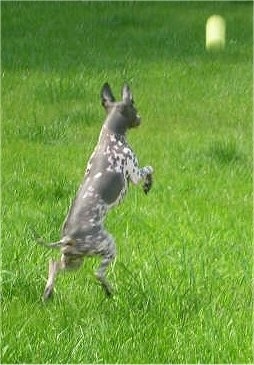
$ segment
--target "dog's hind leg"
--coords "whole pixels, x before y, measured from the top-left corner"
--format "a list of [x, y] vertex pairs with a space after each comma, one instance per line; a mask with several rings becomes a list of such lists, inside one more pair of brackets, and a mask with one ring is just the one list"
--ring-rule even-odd
[[116, 252], [115, 245], [113, 238], [110, 236], [108, 236], [107, 240], [103, 242], [103, 246], [105, 243], [105, 248], [102, 249], [104, 250], [100, 250], [100, 255], [102, 256], [102, 260], [100, 265], [97, 271], [96, 272], [96, 277], [100, 283], [105, 292], [107, 296], [111, 296], [113, 294], [113, 290], [106, 278], [106, 271], [111, 262], [112, 263], [116, 256]]
[[49, 264], [48, 279], [46, 284], [43, 296], [43, 299], [46, 300], [50, 298], [52, 296], [54, 288], [54, 284], [56, 276], [60, 269], [62, 269], [62, 261], [49, 260]]
[[84, 258], [82, 256], [72, 255], [67, 255], [63, 253], [60, 260], [56, 261], [52, 260], [49, 261], [49, 266], [48, 279], [45, 288], [43, 296], [43, 299], [46, 300], [50, 298], [53, 294], [55, 280], [57, 275], [59, 271], [64, 270], [70, 270], [77, 269], [82, 265], [83, 261]]

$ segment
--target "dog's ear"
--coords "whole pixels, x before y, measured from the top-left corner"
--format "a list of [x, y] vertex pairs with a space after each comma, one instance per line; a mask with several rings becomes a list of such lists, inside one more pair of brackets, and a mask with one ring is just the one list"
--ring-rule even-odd
[[132, 94], [128, 85], [126, 84], [125, 83], [122, 89], [122, 100], [126, 102], [129, 102], [134, 103]]
[[101, 99], [102, 105], [106, 108], [111, 103], [115, 101], [115, 99], [112, 92], [110, 87], [108, 83], [105, 83], [102, 88], [101, 91]]

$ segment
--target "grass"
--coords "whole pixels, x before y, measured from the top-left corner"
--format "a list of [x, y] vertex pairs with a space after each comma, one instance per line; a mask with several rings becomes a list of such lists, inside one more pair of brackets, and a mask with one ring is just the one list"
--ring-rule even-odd
[[[210, 2], [2, 2], [2, 253], [2, 363], [253, 363], [251, 344], [252, 333], [251, 250], [252, 139], [251, 135], [252, 107], [252, 3]], [[68, 207], [82, 178], [85, 164], [95, 145], [104, 116], [99, 99], [100, 87], [108, 80], [117, 96], [124, 80], [130, 83], [138, 109], [143, 118], [142, 127], [129, 133], [129, 141], [139, 157], [141, 165], [150, 164], [155, 168], [154, 187], [148, 196], [132, 186], [124, 203], [108, 215], [106, 226], [116, 239], [119, 256], [107, 275], [117, 291], [112, 301], [106, 298], [92, 275], [99, 259], [88, 259], [81, 271], [59, 276], [54, 300], [46, 305], [40, 300], [47, 274], [47, 262], [52, 253], [35, 244], [31, 230], [35, 229], [48, 241], [57, 240]], [[227, 45], [224, 52], [211, 54], [204, 51], [204, 31], [206, 18], [215, 12], [224, 16], [227, 22]]]

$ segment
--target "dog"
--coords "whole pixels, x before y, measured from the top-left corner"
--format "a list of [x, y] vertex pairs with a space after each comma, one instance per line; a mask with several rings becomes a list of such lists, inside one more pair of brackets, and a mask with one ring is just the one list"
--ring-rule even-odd
[[136, 185], [143, 180], [143, 189], [146, 194], [151, 190], [153, 169], [151, 166], [139, 167], [137, 158], [125, 139], [127, 131], [140, 125], [141, 119], [137, 112], [129, 86], [125, 84], [122, 89], [122, 100], [118, 102], [114, 99], [109, 83], [104, 83], [101, 92], [101, 100], [107, 115], [101, 130], [97, 145], [89, 160], [83, 181], [70, 208], [63, 225], [61, 240], [47, 245], [52, 248], [59, 248], [61, 252], [60, 260], [49, 260], [48, 278], [43, 296], [44, 301], [53, 295], [55, 279], [59, 271], [67, 269], [76, 269], [82, 265], [84, 257], [98, 255], [102, 258], [101, 263], [96, 273], [96, 277], [107, 295], [111, 296], [113, 292], [112, 288], [106, 278], [106, 271], [109, 265], [116, 258], [116, 249], [113, 237], [104, 229], [103, 222], [108, 211], [122, 201], [127, 191], [130, 182]]

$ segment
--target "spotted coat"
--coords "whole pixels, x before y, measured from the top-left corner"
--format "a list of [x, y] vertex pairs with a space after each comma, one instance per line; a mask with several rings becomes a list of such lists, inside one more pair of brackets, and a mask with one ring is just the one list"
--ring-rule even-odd
[[137, 158], [126, 140], [126, 133], [127, 129], [138, 126], [141, 120], [136, 111], [128, 85], [123, 87], [123, 101], [118, 103], [114, 99], [109, 85], [105, 84], [102, 90], [102, 101], [108, 115], [102, 128], [97, 145], [88, 162], [84, 178], [63, 225], [61, 240], [50, 245], [60, 247], [62, 254], [61, 260], [57, 262], [51, 261], [49, 267], [49, 275], [44, 294], [44, 298], [48, 298], [52, 293], [55, 276], [59, 269], [77, 268], [81, 265], [85, 256], [101, 255], [102, 261], [96, 275], [108, 295], [113, 291], [105, 278], [105, 271], [110, 262], [115, 258], [116, 251], [113, 237], [105, 230], [103, 222], [107, 211], [122, 201], [127, 191], [130, 182], [137, 185], [142, 179], [144, 183], [143, 188], [145, 192], [149, 191], [152, 182], [151, 177], [154, 170], [149, 166], [139, 168]]

